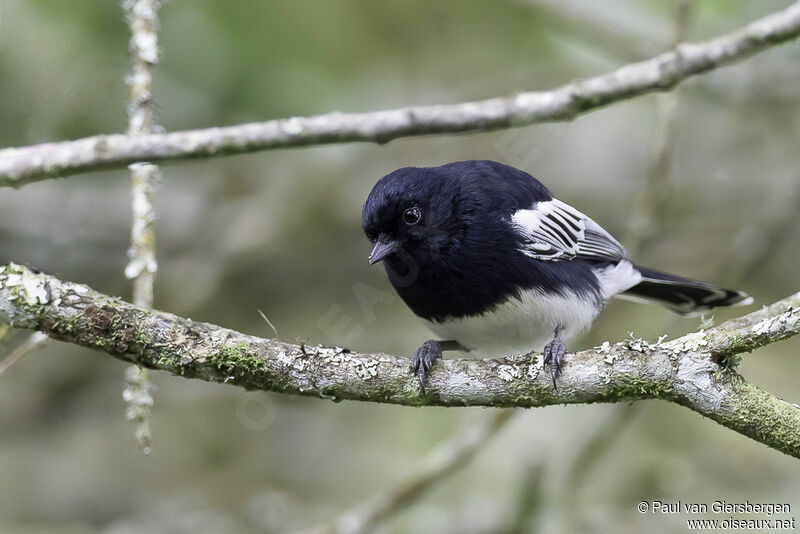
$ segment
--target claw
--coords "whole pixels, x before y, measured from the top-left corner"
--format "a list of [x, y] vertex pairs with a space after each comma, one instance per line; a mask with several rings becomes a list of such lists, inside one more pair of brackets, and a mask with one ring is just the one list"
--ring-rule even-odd
[[416, 352], [413, 359], [412, 372], [418, 376], [422, 393], [426, 393], [424, 383], [432, 368], [433, 362], [438, 358], [442, 358], [442, 348], [438, 341], [430, 340], [423, 343], [421, 347]]
[[561, 373], [561, 366], [565, 352], [566, 354], [566, 345], [560, 337], [560, 328], [556, 327], [554, 334], [554, 339], [544, 347], [543, 355], [545, 364], [549, 364], [554, 388], [557, 389], [556, 380]]

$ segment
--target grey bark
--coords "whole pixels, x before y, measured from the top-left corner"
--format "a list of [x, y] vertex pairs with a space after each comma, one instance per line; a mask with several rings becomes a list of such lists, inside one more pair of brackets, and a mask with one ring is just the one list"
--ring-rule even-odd
[[409, 373], [409, 359], [380, 353], [370, 354], [352, 352], [344, 348], [293, 344], [266, 339], [140, 307], [72, 283], [13, 264], [0, 267], [0, 320], [17, 327], [43, 331], [50, 337], [106, 352], [121, 360], [187, 377], [256, 389], [339, 400], [354, 400], [409, 405], [526, 407], [657, 398], [681, 404], [740, 433], [800, 459], [800, 407], [757, 388], [735, 372], [737, 355], [800, 333], [800, 292], [745, 316], [673, 340], [652, 343], [632, 339], [568, 355], [556, 390], [541, 365], [541, 358], [521, 357], [480, 360], [438, 360], [428, 383], [427, 393], [421, 393], [417, 379]]
[[483, 100], [446, 105], [416, 106], [366, 113], [348, 113], [334, 112], [322, 115], [290, 118], [231, 126], [139, 136], [115, 134], [90, 137], [76, 140], [0, 150], [0, 186], [18, 186], [49, 178], [124, 166], [139, 161], [166, 161], [234, 154], [289, 147], [361, 141], [384, 143], [397, 138], [433, 134], [494, 130], [536, 123], [571, 120], [580, 115], [613, 103], [650, 92], [669, 90], [685, 79], [749, 57], [800, 35], [800, 1], [783, 10], [765, 17], [727, 34], [704, 42], [682, 44], [669, 51], [644, 61], [630, 64], [606, 74], [573, 82], [551, 91], [525, 92]]

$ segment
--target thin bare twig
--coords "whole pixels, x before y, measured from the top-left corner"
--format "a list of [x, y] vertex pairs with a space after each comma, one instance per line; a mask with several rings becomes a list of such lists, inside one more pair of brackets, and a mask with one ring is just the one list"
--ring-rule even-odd
[[407, 507], [419, 498], [429, 488], [470, 461], [473, 456], [506, 424], [515, 412], [511, 410], [501, 410], [476, 424], [471, 425], [441, 443], [421, 459], [414, 471], [400, 483], [364, 503], [347, 510], [331, 523], [314, 527], [302, 532], [308, 534], [364, 534], [372, 531], [377, 524]]
[[618, 24], [609, 24], [612, 14], [606, 19], [597, 18], [596, 13], [579, 4], [557, 0], [518, 0], [518, 2], [531, 8], [537, 15], [546, 19], [546, 29], [591, 46], [593, 50], [601, 49], [614, 57], [629, 62], [640, 61], [663, 50], [663, 44], [652, 35], [646, 34], [647, 29], [637, 32], [627, 30]]
[[775, 203], [761, 215], [768, 219], [762, 224], [744, 229], [741, 240], [736, 240], [746, 245], [730, 247], [726, 259], [720, 263], [724, 266], [725, 280], [746, 280], [771, 263], [771, 259], [780, 254], [785, 248], [795, 244], [797, 214], [800, 213], [800, 175], [797, 175], [792, 183], [781, 185], [780, 190], [782, 198], [780, 203]]
[[[158, 62], [159, 56], [157, 36], [160, 0], [124, 0], [123, 5], [131, 33], [130, 48], [132, 59], [131, 72], [127, 79], [131, 89], [128, 134], [132, 136], [141, 136], [153, 133], [152, 67]], [[131, 244], [128, 254], [129, 262], [125, 270], [126, 277], [133, 280], [133, 304], [152, 309], [154, 284], [157, 267], [153, 223], [155, 219], [152, 196], [158, 181], [159, 171], [158, 166], [145, 162], [130, 164], [131, 177], [132, 209]], [[152, 435], [149, 418], [153, 401], [149, 370], [138, 366], [126, 370], [123, 397], [128, 406], [127, 418], [136, 423], [136, 438], [143, 452], [149, 455], [152, 447]]]
[[503, 534], [524, 534], [531, 531], [529, 526], [541, 509], [544, 499], [546, 464], [542, 460], [530, 462], [525, 468], [517, 497], [517, 502], [511, 518], [497, 530]]
[[27, 355], [36, 349], [44, 345], [48, 339], [47, 335], [41, 332], [33, 332], [28, 338], [28, 339], [19, 346], [10, 354], [0, 362], [0, 376], [2, 376], [9, 368], [23, 359]]
[[612, 414], [598, 425], [596, 430], [587, 438], [574, 458], [568, 470], [567, 479], [567, 493], [569, 494], [579, 489], [583, 482], [599, 459], [608, 451], [613, 443], [622, 436], [625, 430], [635, 418], [639, 410], [639, 404], [630, 403], [615, 407]]
[[[634, 204], [628, 227], [627, 237], [624, 242], [631, 257], [639, 256], [649, 243], [657, 230], [657, 221], [662, 218], [665, 205], [669, 197], [669, 175], [677, 132], [677, 125], [678, 89], [658, 96], [657, 113], [646, 173], [638, 198]], [[684, 0], [678, 3], [673, 41], [671, 45], [673, 49], [685, 40], [692, 8], [688, 0]]]
[[77, 140], [0, 150], [0, 186], [18, 186], [44, 179], [122, 166], [139, 161], [165, 161], [216, 156], [290, 147], [361, 141], [384, 143], [397, 138], [433, 134], [494, 130], [536, 123], [569, 120], [607, 105], [650, 92], [670, 90], [685, 79], [743, 59], [797, 37], [800, 33], [800, 1], [789, 7], [727, 34], [701, 43], [687, 43], [647, 60], [626, 65], [609, 73], [573, 82], [554, 90], [538, 92], [523, 92], [504, 97], [448, 105], [418, 106], [366, 113], [332, 113], [223, 127], [140, 136], [126, 135], [101, 135]]
[[0, 322], [0, 349], [3, 345], [10, 337], [13, 331], [10, 325], [5, 324]]

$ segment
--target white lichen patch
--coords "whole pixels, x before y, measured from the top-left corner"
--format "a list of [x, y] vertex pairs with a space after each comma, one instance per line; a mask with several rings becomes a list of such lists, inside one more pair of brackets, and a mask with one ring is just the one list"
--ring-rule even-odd
[[319, 357], [325, 359], [327, 363], [334, 365], [338, 365], [351, 361], [351, 355], [340, 348], [330, 347], [326, 347], [319, 345], [320, 346], [309, 347], [306, 349], [315, 353]]
[[611, 364], [618, 358], [618, 354], [613, 353], [613, 349], [617, 348], [621, 350], [629, 350], [642, 353], [646, 353], [660, 350], [664, 341], [668, 336], [662, 335], [653, 343], [647, 341], [641, 338], [634, 337], [633, 332], [628, 332], [629, 339], [611, 345], [609, 342], [605, 342], [596, 349], [598, 353], [607, 355], [604, 359], [605, 362]]
[[[7, 288], [21, 286], [22, 284], [22, 278], [20, 274], [12, 273], [4, 276], [2, 285]], [[12, 296], [11, 299], [13, 300], [17, 296]]]
[[766, 318], [752, 326], [751, 330], [755, 335], [776, 334], [788, 328], [790, 329], [794, 328], [800, 318], [800, 308], [790, 308], [785, 312], [776, 316]]
[[599, 354], [604, 356], [603, 361], [608, 364], [613, 364], [616, 359], [618, 358], [618, 354], [616, 352], [612, 352], [612, 345], [607, 341], [605, 341], [596, 349]]
[[307, 360], [301, 357], [297, 357], [295, 353], [288, 353], [282, 349], [278, 351], [276, 360], [282, 365], [300, 371], [304, 371], [309, 364]]
[[704, 350], [708, 345], [708, 340], [706, 339], [704, 330], [697, 332], [688, 334], [678, 339], [668, 342], [662, 344], [661, 348], [676, 355], [685, 352], [696, 352]]
[[158, 266], [154, 254], [150, 251], [140, 251], [134, 252], [132, 248], [129, 252], [131, 259], [124, 270], [124, 274], [127, 279], [134, 279], [138, 277], [145, 271], [153, 273], [157, 272]]
[[521, 374], [519, 368], [515, 366], [504, 364], [498, 366], [497, 374], [500, 379], [506, 382], [510, 382], [516, 379], [521, 378]]
[[297, 136], [303, 133], [304, 129], [303, 124], [303, 120], [299, 117], [292, 117], [284, 120], [281, 124], [284, 132], [291, 136]]
[[[20, 294], [11, 296], [8, 300], [16, 300], [17, 296], [22, 296], [27, 305], [47, 304], [50, 299], [50, 290], [47, 285], [47, 281], [44, 276], [35, 274], [27, 269], [20, 269], [21, 273], [11, 272], [5, 275], [3, 285], [8, 288], [17, 287], [21, 288]], [[11, 269], [20, 268], [12, 263], [8, 265]]]
[[301, 359], [293, 359], [291, 365], [292, 368], [299, 371], [304, 371], [306, 368], [308, 364], [307, 360]]
[[757, 335], [767, 334], [770, 330], [770, 328], [774, 323], [773, 318], [767, 318], [755, 324], [752, 329], [752, 332]]
[[74, 293], [81, 295], [88, 293], [89, 289], [88, 287], [84, 285], [72, 284], [70, 286], [70, 290]]
[[645, 342], [641, 339], [634, 339], [627, 342], [627, 348], [631, 350], [639, 352], [643, 352], [643, 345]]
[[277, 354], [277, 361], [283, 365], [291, 365], [293, 359], [287, 355], [285, 351], [284, 350], [280, 350]]
[[376, 377], [378, 373], [378, 367], [379, 361], [374, 359], [360, 359], [354, 360], [355, 364], [355, 369], [356, 375], [360, 378], [366, 379]]
[[705, 313], [700, 314], [700, 323], [699, 327], [703, 330], [713, 327], [714, 323], [714, 315], [708, 315]]
[[[378, 373], [379, 360], [370, 358], [356, 358], [342, 348], [336, 347], [329, 347], [318, 346], [309, 348], [320, 357], [324, 359], [327, 364], [336, 366], [345, 365], [351, 366], [359, 378], [366, 379], [376, 377]], [[295, 362], [299, 361], [303, 363], [304, 370], [306, 360], [299, 358], [295, 358]], [[297, 370], [297, 363], [295, 367]]]

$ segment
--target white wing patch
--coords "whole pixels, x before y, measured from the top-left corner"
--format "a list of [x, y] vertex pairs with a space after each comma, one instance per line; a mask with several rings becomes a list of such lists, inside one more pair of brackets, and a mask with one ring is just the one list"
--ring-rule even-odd
[[535, 259], [551, 261], [567, 260], [579, 257], [590, 259], [599, 259], [617, 262], [628, 257], [623, 246], [599, 225], [583, 213], [563, 202], [554, 199], [550, 201], [536, 203], [533, 208], [514, 212], [511, 223], [525, 239], [520, 252]]

